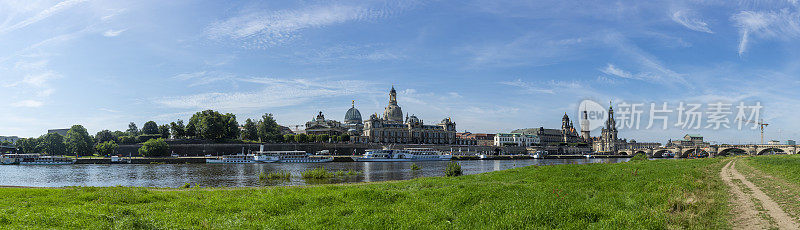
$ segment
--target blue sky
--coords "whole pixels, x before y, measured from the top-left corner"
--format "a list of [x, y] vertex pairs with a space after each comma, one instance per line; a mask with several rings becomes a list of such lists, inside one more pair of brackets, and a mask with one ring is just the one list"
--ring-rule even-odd
[[[237, 114], [240, 121], [268, 112], [275, 114], [280, 124], [291, 126], [305, 123], [321, 110], [330, 118], [341, 120], [353, 99], [364, 116], [384, 110], [392, 84], [399, 90], [398, 100], [405, 112], [416, 115], [430, 124], [451, 116], [458, 124], [459, 131], [501, 132], [530, 127], [559, 127], [564, 111], [577, 118], [577, 104], [585, 98], [603, 102], [697, 102], [762, 102], [762, 117], [770, 123], [767, 139], [796, 139], [800, 128], [797, 112], [800, 84], [800, 4], [797, 0], [685, 1], [507, 1], [503, 0], [427, 1], [130, 1], [63, 0], [59, 1], [4, 1], [0, 2], [0, 102], [4, 109], [0, 116], [0, 135], [38, 136], [50, 129], [82, 124], [92, 133], [103, 129], [124, 130], [130, 122], [187, 120], [192, 113], [208, 108]], [[757, 142], [757, 130], [669, 130], [623, 130], [620, 137], [663, 142], [686, 133], [699, 133], [719, 142]]]

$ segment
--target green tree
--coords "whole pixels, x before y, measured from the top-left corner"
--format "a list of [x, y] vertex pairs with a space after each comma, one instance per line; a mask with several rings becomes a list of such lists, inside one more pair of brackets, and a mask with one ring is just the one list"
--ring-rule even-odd
[[170, 130], [170, 126], [165, 124], [158, 127], [159, 131], [159, 135], [160, 134], [162, 138], [167, 139], [169, 139], [171, 136]]
[[63, 155], [67, 154], [67, 149], [64, 140], [62, 136], [56, 133], [50, 133], [40, 137], [38, 148], [39, 151], [52, 155]]
[[227, 130], [225, 136], [225, 138], [230, 139], [238, 139], [240, 136], [241, 131], [239, 127], [239, 123], [238, 123], [235, 115], [230, 113], [224, 115], [227, 119]]
[[161, 138], [156, 139], [152, 139], [147, 141], [148, 142], [143, 143], [142, 147], [138, 150], [139, 154], [145, 157], [150, 157], [169, 156], [169, 145]]
[[352, 137], [348, 134], [342, 134], [341, 136], [341, 140], [339, 141], [348, 142], [349, 142], [351, 138]]
[[191, 122], [191, 119], [190, 121], [186, 126], [185, 133], [185, 137], [190, 138], [195, 138], [198, 136], [197, 133], [197, 129], [196, 125]]
[[127, 136], [128, 135], [124, 136], [120, 136], [118, 139], [121, 144], [134, 144], [138, 141], [137, 140], [136, 138], [132, 136]]
[[156, 135], [160, 134], [159, 132], [159, 128], [156, 122], [152, 121], [149, 121], [145, 123], [141, 130], [141, 134], [146, 135]]
[[258, 134], [258, 124], [251, 119], [249, 118], [245, 121], [244, 128], [244, 129], [242, 133], [242, 139], [245, 140], [256, 141], [259, 139]]
[[174, 122], [170, 123], [170, 127], [173, 138], [178, 139], [185, 138], [186, 134], [186, 128], [183, 121], [181, 120], [176, 121], [178, 122]]
[[294, 136], [295, 140], [295, 142], [300, 143], [307, 143], [309, 140], [309, 136], [307, 134], [301, 133]]
[[210, 110], [195, 113], [191, 118], [187, 127], [187, 132], [191, 132], [188, 129], [194, 129], [195, 136], [205, 139], [217, 140], [228, 139], [237, 139], [239, 136], [238, 122], [236, 122], [236, 116], [232, 114], [222, 114], [216, 111]]
[[112, 131], [112, 136], [113, 134], [114, 139], [118, 141], [120, 137], [128, 135], [126, 132], [118, 131], [114, 131], [113, 133]]
[[263, 115], [261, 120], [258, 124], [258, 134], [260, 141], [265, 142], [279, 142], [279, 138], [282, 137], [280, 127], [275, 120], [272, 114], [267, 113]]
[[323, 134], [319, 136], [320, 142], [329, 142], [331, 139], [330, 135], [327, 134]]
[[16, 144], [16, 146], [17, 150], [21, 153], [36, 153], [40, 152], [39, 145], [38, 147], [39, 139], [35, 138], [23, 138], [19, 140], [18, 140]]
[[286, 134], [283, 136], [283, 140], [286, 142], [294, 142], [295, 140], [295, 136], [292, 134]]
[[114, 141], [107, 141], [105, 142], [99, 143], [95, 145], [96, 155], [99, 156], [105, 156], [112, 155], [118, 146]]
[[308, 134], [307, 137], [307, 142], [316, 142], [317, 140], [317, 135], [312, 134]]
[[74, 125], [68, 130], [67, 135], [64, 140], [68, 151], [70, 155], [76, 155], [85, 156], [94, 154], [94, 150], [93, 145], [94, 145], [94, 141], [85, 128], [81, 125]]
[[116, 139], [114, 135], [111, 131], [107, 130], [102, 130], [95, 135], [95, 138], [97, 143], [101, 143], [111, 141], [116, 141]]
[[137, 126], [134, 122], [130, 122], [129, 125], [129, 127], [127, 131], [128, 135], [133, 136], [135, 136], [134, 137], [139, 135], [139, 130]]

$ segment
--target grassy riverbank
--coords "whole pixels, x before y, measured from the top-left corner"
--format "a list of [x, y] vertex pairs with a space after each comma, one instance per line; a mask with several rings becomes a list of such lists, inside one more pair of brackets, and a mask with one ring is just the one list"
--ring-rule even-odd
[[797, 201], [800, 196], [800, 155], [779, 155], [777, 156], [761, 156], [745, 158], [742, 160], [743, 164], [740, 170], [744, 175], [782, 207], [785, 212], [795, 218], [800, 219], [800, 202]]
[[711, 229], [727, 228], [727, 190], [720, 180], [718, 174], [724, 163], [721, 159], [662, 160], [612, 164], [566, 165], [518, 168], [504, 171], [449, 178], [423, 178], [407, 181], [327, 186], [217, 189], [83, 188], [48, 189], [32, 188], [0, 188], [0, 228], [117, 228], [121, 229], [192, 228], [234, 229], [271, 228], [426, 228], [498, 229], [538, 227], [549, 228], [663, 229], [668, 228]]

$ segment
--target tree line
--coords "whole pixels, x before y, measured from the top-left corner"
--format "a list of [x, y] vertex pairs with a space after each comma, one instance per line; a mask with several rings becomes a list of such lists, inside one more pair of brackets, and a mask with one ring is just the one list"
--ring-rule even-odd
[[36, 138], [21, 138], [15, 145], [19, 153], [44, 153], [52, 155], [101, 156], [113, 155], [120, 144], [143, 144], [138, 153], [144, 156], [162, 156], [168, 154], [168, 146], [164, 139], [194, 139], [211, 140], [217, 142], [232, 142], [236, 141], [270, 143], [348, 142], [351, 137], [346, 134], [338, 136], [297, 134], [284, 134], [282, 126], [278, 125], [272, 114], [266, 113], [258, 120], [247, 118], [241, 128], [234, 114], [228, 113], [224, 114], [213, 110], [206, 110], [193, 114], [187, 124], [182, 120], [160, 125], [153, 121], [146, 121], [140, 130], [134, 122], [129, 123], [127, 131], [117, 131], [103, 130], [98, 132], [93, 136], [81, 125], [74, 125], [68, 131], [66, 137], [56, 133], [49, 133]]

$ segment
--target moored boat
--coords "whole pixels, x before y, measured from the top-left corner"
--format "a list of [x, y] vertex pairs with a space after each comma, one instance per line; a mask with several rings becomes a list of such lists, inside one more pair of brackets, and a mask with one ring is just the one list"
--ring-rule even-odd
[[321, 157], [316, 157], [312, 158], [309, 154], [303, 151], [260, 151], [259, 155], [264, 157], [269, 160], [273, 163], [322, 163], [334, 161], [332, 157], [323, 158]]
[[452, 159], [452, 155], [446, 154], [442, 154], [442, 152], [434, 149], [424, 148], [410, 148], [402, 150], [383, 149], [379, 150], [368, 150], [363, 156], [351, 158], [355, 161], [362, 162], [387, 162], [410, 161], [448, 161]]
[[245, 155], [241, 154], [242, 155], [225, 155], [221, 157], [214, 159], [206, 159], [206, 163], [219, 164], [252, 164], [262, 162], [264, 159], [259, 156], [252, 154]]
[[37, 157], [28, 158], [24, 158], [18, 163], [21, 165], [66, 165], [73, 164], [78, 160], [61, 156], [39, 156]]

